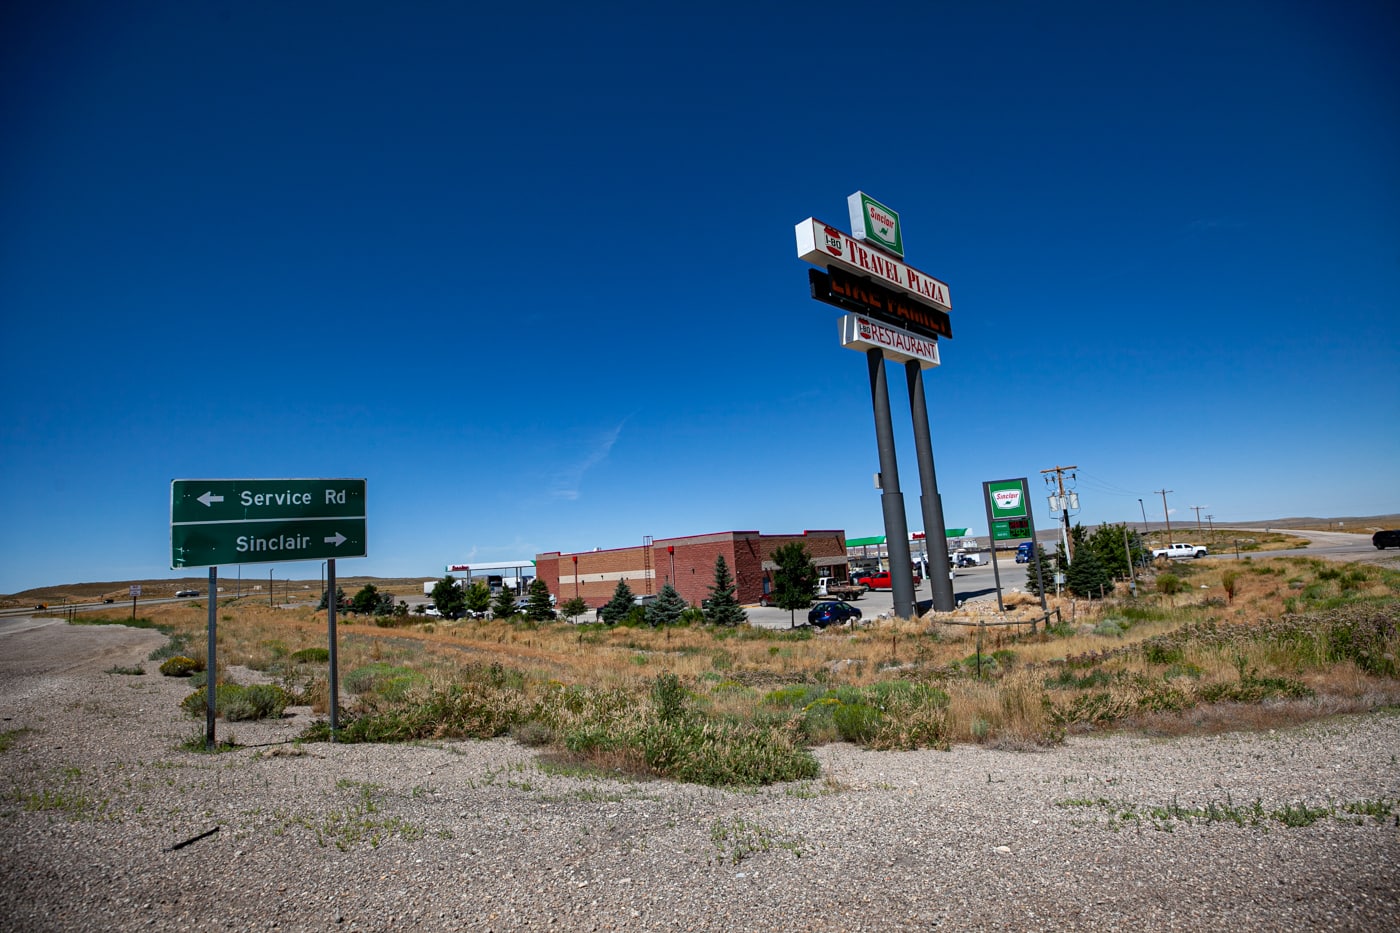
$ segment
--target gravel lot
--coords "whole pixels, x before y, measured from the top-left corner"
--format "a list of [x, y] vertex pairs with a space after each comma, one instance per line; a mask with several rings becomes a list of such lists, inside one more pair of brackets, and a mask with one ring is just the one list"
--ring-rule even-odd
[[[179, 751], [177, 744], [204, 729], [177, 709], [189, 684], [159, 676], [147, 655], [163, 638], [140, 629], [49, 626], [0, 632], [0, 731], [12, 740], [0, 757], [0, 930], [223, 930], [864, 930], [996, 928], [1022, 930], [1395, 929], [1400, 912], [1400, 833], [1394, 817], [1327, 816], [1297, 828], [1267, 817], [1258, 825], [1165, 815], [1167, 808], [1325, 806], [1400, 798], [1400, 716], [1390, 711], [1273, 733], [1162, 741], [1120, 737], [1075, 738], [1051, 751], [1019, 753], [958, 746], [952, 752], [872, 753], [841, 745], [818, 749], [823, 773], [816, 781], [743, 792], [579, 775], [509, 740], [400, 746], [293, 745], [288, 742], [310, 719], [306, 709], [275, 724], [219, 724], [219, 734], [245, 746], [218, 756]], [[145, 667], [145, 676], [105, 672], [128, 664]]]

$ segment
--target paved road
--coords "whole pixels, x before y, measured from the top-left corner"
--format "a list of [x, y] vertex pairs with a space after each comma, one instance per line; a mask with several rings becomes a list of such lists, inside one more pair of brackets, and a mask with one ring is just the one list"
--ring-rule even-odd
[[[1287, 529], [1287, 533], [1309, 539], [1309, 547], [1278, 551], [1241, 552], [1240, 558], [1251, 556], [1257, 559], [1274, 557], [1305, 556], [1332, 560], [1377, 563], [1400, 569], [1400, 550], [1392, 549], [1381, 551], [1374, 548], [1369, 535], [1341, 532], [1302, 531]], [[958, 570], [954, 579], [954, 599], [964, 601], [986, 597], [995, 598], [995, 581], [992, 566]], [[1008, 555], [997, 560], [1003, 594], [1025, 590], [1027, 565], [1014, 563], [1014, 557]], [[745, 607], [750, 623], [757, 626], [776, 629], [789, 627], [789, 612], [775, 608]], [[892, 597], [888, 591], [871, 591], [853, 604], [861, 610], [863, 618], [870, 619], [892, 611]], [[916, 590], [916, 600], [923, 609], [930, 605], [931, 591], [927, 581]], [[1234, 551], [1209, 555], [1202, 560], [1236, 560]], [[794, 615], [798, 624], [805, 622], [806, 611], [799, 611]], [[1264, 532], [1264, 527], [1240, 530]]]

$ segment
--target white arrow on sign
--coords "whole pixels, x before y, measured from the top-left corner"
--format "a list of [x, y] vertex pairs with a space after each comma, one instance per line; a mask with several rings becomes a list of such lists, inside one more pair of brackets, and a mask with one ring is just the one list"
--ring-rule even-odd
[[344, 536], [337, 532], [333, 537], [326, 537], [323, 539], [325, 543], [332, 543], [337, 547], [347, 540]]
[[196, 499], [207, 507], [211, 507], [212, 503], [225, 501], [223, 495], [216, 495], [211, 492], [207, 492]]

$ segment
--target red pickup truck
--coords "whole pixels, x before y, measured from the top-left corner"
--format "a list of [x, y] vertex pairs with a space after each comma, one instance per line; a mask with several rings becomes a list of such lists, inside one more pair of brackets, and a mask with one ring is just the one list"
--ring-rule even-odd
[[[891, 575], [888, 571], [872, 574], [858, 578], [856, 582], [864, 585], [873, 590], [888, 590], [892, 588]], [[921, 575], [916, 571], [913, 576], [913, 583], [916, 588], [922, 583]]]

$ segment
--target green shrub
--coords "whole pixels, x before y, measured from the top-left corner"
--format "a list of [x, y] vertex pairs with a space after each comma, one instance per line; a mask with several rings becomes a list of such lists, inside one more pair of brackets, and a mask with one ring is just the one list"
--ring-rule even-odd
[[879, 710], [866, 703], [859, 702], [850, 704], [841, 704], [835, 707], [832, 712], [833, 721], [842, 740], [858, 744], [866, 744], [879, 733], [883, 718]]
[[1238, 571], [1230, 570], [1222, 573], [1221, 583], [1227, 595], [1227, 602], [1232, 602], [1236, 594], [1239, 576]]
[[1064, 666], [1054, 678], [1047, 678], [1044, 682], [1046, 687], [1050, 689], [1091, 689], [1109, 686], [1113, 681], [1114, 677], [1104, 670], [1095, 668], [1080, 676], [1073, 668]]
[[218, 687], [216, 694], [218, 710], [227, 721], [247, 721], [280, 718], [291, 700], [284, 688], [271, 684], [258, 684], [245, 687], [233, 684]]
[[159, 670], [162, 675], [173, 677], [187, 677], [196, 672], [204, 670], [204, 662], [182, 655], [178, 655], [170, 658], [161, 663]]
[[1157, 577], [1156, 582], [1156, 587], [1158, 591], [1164, 595], [1173, 596], [1181, 592], [1185, 589], [1185, 584], [1179, 576], [1173, 573], [1165, 573]]
[[658, 717], [664, 722], [676, 721], [685, 715], [686, 691], [676, 674], [667, 672], [658, 676], [652, 683], [651, 693]]
[[329, 663], [329, 649], [322, 647], [309, 647], [293, 652], [290, 657], [294, 663]]
[[1143, 643], [1142, 648], [1144, 659], [1148, 664], [1163, 665], [1176, 664], [1184, 660], [1184, 653], [1181, 647], [1165, 639], [1152, 639]]
[[[247, 721], [281, 717], [291, 699], [285, 690], [276, 685], [262, 684], [247, 686], [234, 683], [218, 684], [215, 695], [216, 715], [221, 716], [228, 721]], [[180, 707], [193, 717], [201, 717], [207, 714], [207, 686], [202, 686], [181, 701]]]
[[820, 767], [810, 752], [794, 743], [790, 737], [779, 730], [742, 724], [705, 722], [690, 719], [680, 722], [651, 724], [638, 736], [642, 760], [653, 773], [678, 780], [713, 786], [750, 786], [815, 778]]

